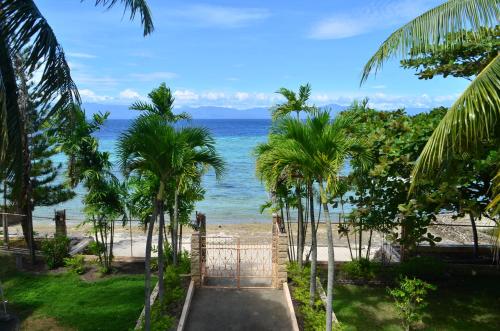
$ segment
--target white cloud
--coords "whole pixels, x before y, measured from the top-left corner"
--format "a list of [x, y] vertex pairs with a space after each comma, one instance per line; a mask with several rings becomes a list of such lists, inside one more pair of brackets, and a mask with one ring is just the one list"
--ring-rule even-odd
[[109, 101], [113, 99], [112, 97], [103, 95], [99, 95], [97, 94], [93, 91], [89, 89], [80, 89], [79, 91], [80, 95], [84, 102], [100, 102]]
[[79, 52], [67, 52], [66, 54], [70, 57], [76, 58], [91, 59], [95, 58], [98, 56], [91, 54]]
[[247, 100], [250, 96], [250, 94], [245, 92], [236, 92], [234, 96], [235, 96], [235, 97], [238, 101], [242, 101]]
[[136, 91], [128, 88], [124, 90], [119, 93], [119, 97], [123, 99], [136, 99], [141, 98], [141, 95]]
[[336, 13], [326, 17], [315, 23], [310, 30], [309, 37], [315, 39], [338, 39], [347, 38], [377, 30], [386, 28], [405, 23], [418, 15], [431, 8], [436, 4], [436, 1], [430, 0], [379, 0], [381, 1], [363, 2], [363, 7], [352, 7], [351, 11]]
[[165, 80], [169, 80], [177, 77], [177, 74], [172, 72], [158, 71], [160, 72], [141, 73], [131, 74], [130, 76], [134, 78], [135, 79], [143, 81], [152, 81]]
[[178, 90], [174, 91], [174, 96], [178, 102], [179, 100], [181, 104], [186, 101], [194, 101], [199, 99], [200, 97], [198, 94], [190, 90]]
[[225, 93], [221, 92], [206, 92], [202, 94], [201, 97], [208, 100], [218, 100], [222, 99], [226, 97]]
[[201, 27], [211, 27], [234, 28], [246, 26], [250, 24], [251, 22], [263, 20], [270, 16], [269, 10], [261, 8], [242, 8], [199, 4], [188, 6], [179, 10], [173, 10], [169, 13], [175, 18], [178, 18], [180, 23]]

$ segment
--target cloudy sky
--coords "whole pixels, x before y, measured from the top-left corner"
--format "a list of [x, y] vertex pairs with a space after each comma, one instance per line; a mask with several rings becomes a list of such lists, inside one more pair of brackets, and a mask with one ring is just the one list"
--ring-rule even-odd
[[111, 104], [127, 104], [146, 95], [153, 88], [164, 82], [174, 90], [178, 106], [224, 106], [238, 108], [269, 106], [280, 100], [274, 92], [281, 86], [295, 89], [301, 84], [308, 82], [313, 86], [312, 101], [318, 105], [333, 103], [345, 105], [357, 98], [369, 97], [374, 106], [389, 109], [399, 107], [430, 107], [440, 105], [449, 105], [466, 86], [467, 80], [454, 78], [419, 81], [412, 71], [400, 69], [397, 61], [388, 62], [380, 73], [360, 87], [359, 82], [363, 66], [382, 41], [395, 29], [414, 17], [444, 1], [424, 0], [372, 0], [256, 1], [244, 0], [234, 1], [149, 0], [156, 28], [152, 35], [144, 38], [138, 22], [129, 22], [120, 7], [107, 11], [93, 6], [94, 0], [75, 1], [36, 0], [38, 6], [54, 29], [69, 59], [72, 73], [84, 101]]

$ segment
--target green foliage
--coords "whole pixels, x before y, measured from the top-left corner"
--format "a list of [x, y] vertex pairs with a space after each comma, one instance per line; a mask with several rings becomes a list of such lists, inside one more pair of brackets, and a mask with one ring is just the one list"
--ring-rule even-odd
[[[442, 44], [435, 49], [429, 49], [426, 53], [410, 50], [409, 54], [409, 58], [401, 61], [402, 67], [406, 69], [413, 69], [417, 70], [416, 76], [420, 79], [431, 79], [437, 76], [441, 75], [446, 78], [448, 76], [468, 78], [472, 77], [478, 74], [497, 55], [500, 49], [500, 26], [492, 28], [480, 28], [478, 32], [463, 30], [446, 35]], [[448, 47], [447, 43], [453, 43], [460, 40], [453, 48]]]
[[151, 329], [159, 331], [168, 330], [175, 326], [176, 316], [172, 316], [171, 313], [172, 309], [182, 304], [186, 294], [186, 289], [183, 284], [183, 280], [179, 275], [189, 272], [189, 267], [186, 267], [190, 261], [188, 255], [182, 254], [180, 257], [179, 265], [176, 267], [172, 265], [168, 265], [165, 269], [164, 276], [164, 285], [165, 291], [162, 304], [161, 305], [158, 298], [152, 307], [151, 324]]
[[64, 236], [56, 236], [56, 237], [42, 241], [42, 251], [46, 262], [49, 268], [52, 269], [64, 266], [64, 258], [68, 256], [69, 251], [70, 239]]
[[318, 297], [312, 308], [309, 304], [310, 302], [309, 290], [310, 268], [308, 267], [300, 268], [297, 263], [290, 263], [288, 267], [288, 276], [291, 280], [293, 284], [293, 290], [291, 294], [294, 300], [299, 303], [299, 311], [304, 321], [304, 330], [309, 331], [325, 331], [325, 310], [323, 304]]
[[344, 273], [350, 278], [355, 279], [359, 279], [370, 280], [376, 278], [380, 271], [381, 267], [380, 263], [371, 261], [362, 257], [361, 259], [358, 259], [344, 263], [341, 268]]
[[423, 279], [428, 280], [443, 279], [445, 276], [445, 271], [446, 267], [444, 263], [440, 260], [432, 257], [416, 256], [409, 259], [405, 261], [394, 267], [395, 269], [395, 274], [400, 276]]
[[91, 254], [94, 255], [99, 256], [105, 249], [104, 243], [93, 241], [89, 243], [88, 247], [87, 247]]
[[[441, 240], [428, 235], [426, 228], [433, 218], [434, 214], [440, 211], [440, 201], [436, 201], [436, 197], [430, 198], [429, 195], [435, 192], [435, 185], [430, 181], [422, 184], [419, 188], [419, 195], [414, 201], [408, 202], [408, 193], [411, 183], [411, 174], [415, 161], [435, 128], [446, 112], [446, 108], [437, 108], [428, 113], [424, 113], [409, 117], [402, 109], [392, 112], [375, 110], [368, 107], [368, 103], [365, 99], [362, 103], [356, 102], [346, 111], [340, 115], [353, 119], [350, 123], [349, 134], [358, 139], [362, 139], [366, 147], [372, 155], [371, 163], [367, 166], [353, 162], [349, 180], [353, 194], [349, 198], [349, 202], [356, 207], [351, 214], [351, 222], [356, 226], [365, 230], [374, 230], [390, 235], [401, 244], [406, 244], [410, 248], [422, 241], [434, 242]], [[408, 228], [404, 237], [399, 236], [396, 231], [401, 224]]]
[[388, 293], [394, 298], [396, 307], [402, 319], [402, 323], [405, 330], [410, 330], [413, 324], [421, 320], [423, 310], [427, 305], [426, 298], [429, 291], [437, 289], [436, 287], [421, 280], [416, 278], [412, 279], [405, 277], [400, 280], [399, 287], [392, 289], [388, 289]]
[[66, 267], [67, 267], [72, 271], [79, 275], [84, 274], [85, 272], [85, 259], [83, 255], [78, 254], [73, 257], [67, 258], [64, 259], [64, 263]]

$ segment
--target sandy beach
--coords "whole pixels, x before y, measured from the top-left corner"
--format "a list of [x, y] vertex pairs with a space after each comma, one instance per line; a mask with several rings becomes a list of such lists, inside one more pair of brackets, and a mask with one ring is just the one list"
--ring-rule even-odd
[[[257, 243], [266, 244], [271, 242], [271, 222], [267, 223], [258, 222], [254, 223], [230, 224], [225, 223], [215, 224], [207, 223], [207, 236], [224, 236], [239, 237], [242, 244]], [[130, 256], [139, 257], [144, 256], [146, 241], [146, 235], [143, 229], [137, 224], [122, 226], [117, 224], [115, 229], [114, 252], [116, 256]], [[441, 244], [472, 244], [472, 230], [468, 219], [453, 220], [450, 215], [440, 215], [436, 224], [429, 227], [429, 232], [442, 238]], [[346, 236], [338, 236], [338, 226], [334, 224], [334, 242], [336, 259], [340, 261], [351, 260], [349, 246], [354, 250], [358, 247], [357, 238], [352, 233], [349, 237], [349, 243]], [[322, 223], [318, 230], [318, 260], [327, 261], [327, 246], [326, 225]], [[491, 244], [491, 238], [489, 232], [494, 222], [484, 219], [477, 222], [479, 242], [483, 244]], [[91, 227], [87, 225], [80, 225], [73, 223], [68, 223], [67, 229], [69, 237], [78, 237], [91, 236]], [[39, 223], [35, 222], [34, 227], [36, 237], [52, 237], [55, 231], [55, 225], [48, 222]], [[386, 239], [379, 232], [372, 232], [372, 247], [369, 255], [373, 255]], [[190, 251], [190, 239], [193, 229], [184, 225], [182, 240], [183, 249]], [[9, 233], [11, 237], [18, 237], [22, 235], [22, 231], [19, 225], [9, 227]], [[363, 232], [362, 255], [366, 254], [369, 232]], [[305, 255], [309, 251], [310, 235], [308, 234], [306, 240]], [[296, 227], [294, 223], [292, 233], [295, 243]]]

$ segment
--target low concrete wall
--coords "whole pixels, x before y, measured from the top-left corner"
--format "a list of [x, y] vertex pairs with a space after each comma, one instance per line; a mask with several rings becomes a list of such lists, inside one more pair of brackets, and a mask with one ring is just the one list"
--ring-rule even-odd
[[193, 280], [191, 280], [186, 297], [182, 312], [177, 329], [177, 331], [183, 331], [186, 324], [187, 318], [189, 314], [189, 311], [191, 303], [194, 293], [195, 289], [195, 285]]
[[282, 284], [283, 291], [288, 309], [287, 310], [287, 314], [289, 315], [290, 321], [292, 325], [292, 331], [299, 331], [298, 323], [297, 321], [295, 312], [288, 285], [287, 281]]

